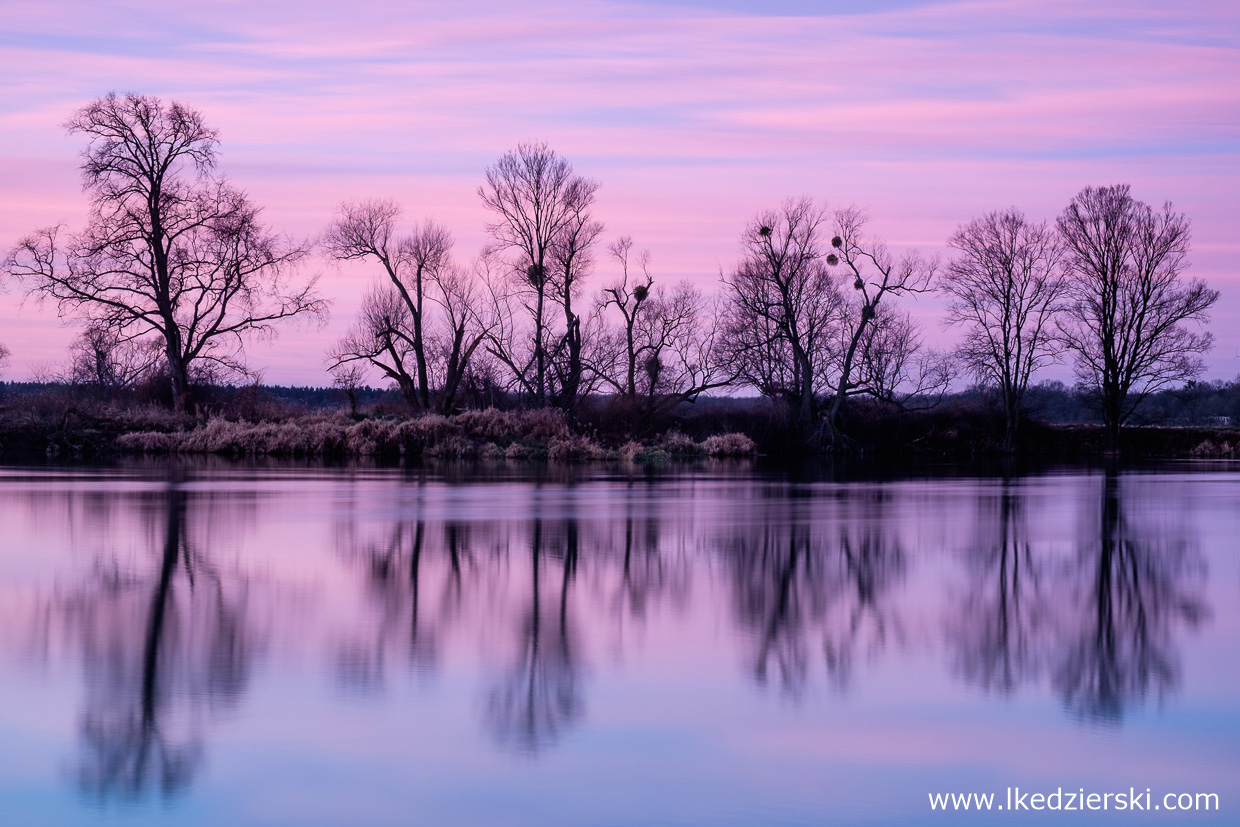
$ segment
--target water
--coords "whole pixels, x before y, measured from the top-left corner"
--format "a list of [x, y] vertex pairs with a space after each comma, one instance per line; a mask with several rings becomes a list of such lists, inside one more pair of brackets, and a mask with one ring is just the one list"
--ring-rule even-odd
[[[1240, 802], [1240, 475], [1227, 465], [1176, 465], [1116, 475], [1074, 469], [1009, 479], [950, 477], [873, 482], [811, 482], [726, 467], [634, 476], [576, 471], [541, 479], [195, 463], [107, 468], [0, 468], [0, 825], [195, 824], [809, 825], [813, 824], [1236, 823]], [[1122, 793], [1154, 806], [1168, 793], [1217, 793], [1219, 812], [931, 812], [931, 793], [992, 793], [1008, 807], [1007, 791]]]

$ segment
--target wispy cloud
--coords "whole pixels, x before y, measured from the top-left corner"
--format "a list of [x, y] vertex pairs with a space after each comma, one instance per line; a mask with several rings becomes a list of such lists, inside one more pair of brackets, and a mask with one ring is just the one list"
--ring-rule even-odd
[[[1240, 192], [1240, 10], [1228, 4], [1017, 2], [752, 3], [735, 0], [510, 4], [491, 3], [295, 2], [94, 3], [10, 2], [0, 43], [0, 171], [4, 171], [0, 240], [5, 245], [41, 222], [80, 219], [83, 204], [72, 178], [78, 145], [58, 129], [72, 109], [110, 89], [140, 91], [187, 101], [222, 130], [225, 169], [267, 206], [270, 220], [297, 233], [314, 233], [339, 200], [383, 193], [454, 224], [464, 255], [479, 245], [484, 218], [474, 193], [483, 167], [518, 141], [543, 138], [604, 184], [599, 211], [609, 228], [653, 247], [660, 273], [710, 280], [732, 259], [739, 225], [760, 206], [797, 192], [870, 205], [883, 232], [894, 240], [935, 244], [973, 214], [1015, 202], [1034, 215], [1051, 216], [1085, 184], [1127, 181], [1148, 201], [1173, 200], [1195, 220], [1196, 272], [1226, 284], [1232, 277], [1227, 254]], [[271, 353], [272, 378], [315, 382], [320, 364], [304, 355], [310, 341]], [[26, 351], [51, 359], [64, 336], [49, 318], [47, 335], [10, 343], [20, 364]], [[1226, 288], [1217, 331], [1229, 355], [1240, 343], [1223, 327], [1240, 328], [1240, 301]], [[325, 284], [349, 307], [357, 288], [354, 277], [328, 273]], [[328, 337], [348, 321], [338, 316]]]

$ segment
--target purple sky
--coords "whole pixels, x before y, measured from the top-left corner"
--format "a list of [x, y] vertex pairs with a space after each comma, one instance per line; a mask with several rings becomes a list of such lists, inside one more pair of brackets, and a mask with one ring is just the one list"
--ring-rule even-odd
[[[657, 278], [690, 278], [710, 287], [736, 256], [740, 227], [758, 209], [799, 194], [870, 207], [877, 231], [895, 244], [938, 250], [959, 222], [1014, 203], [1035, 218], [1052, 218], [1082, 186], [1130, 182], [1136, 196], [1156, 204], [1169, 199], [1194, 220], [1193, 271], [1223, 291], [1211, 327], [1218, 341], [1207, 376], [1228, 379], [1240, 372], [1240, 282], [1235, 272], [1240, 191], [1240, 7], [1219, 2], [911, 2], [684, 0], [680, 2], [375, 2], [88, 2], [9, 0], [0, 41], [0, 245], [7, 248], [28, 230], [60, 220], [79, 227], [86, 211], [76, 172], [82, 141], [58, 127], [76, 107], [112, 89], [174, 98], [199, 109], [222, 134], [222, 169], [261, 204], [273, 226], [300, 236], [318, 232], [341, 200], [385, 196], [403, 201], [411, 219], [431, 216], [453, 228], [460, 258], [470, 259], [482, 242], [484, 214], [475, 192], [485, 166], [521, 141], [544, 140], [602, 185], [597, 212], [611, 238], [625, 233], [652, 251]], [[322, 351], [347, 327], [368, 274], [315, 261], [335, 310], [326, 330], [287, 329], [275, 344], [250, 350], [269, 382], [323, 384]], [[60, 363], [73, 332], [60, 324], [52, 307], [23, 306], [12, 290], [0, 298], [0, 339], [14, 352], [7, 378], [23, 378], [39, 366]], [[933, 300], [920, 301], [930, 340], [943, 341]], [[605, 263], [594, 276], [594, 289], [613, 278]]]

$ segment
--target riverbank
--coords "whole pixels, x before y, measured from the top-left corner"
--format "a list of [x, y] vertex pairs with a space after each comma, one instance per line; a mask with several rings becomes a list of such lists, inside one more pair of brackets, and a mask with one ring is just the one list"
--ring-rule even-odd
[[743, 457], [757, 454], [756, 443], [741, 433], [714, 434], [698, 441], [674, 429], [649, 440], [616, 442], [572, 427], [558, 410], [501, 411], [494, 409], [469, 411], [450, 417], [431, 415], [416, 417], [355, 417], [342, 413], [312, 413], [266, 421], [250, 421], [219, 416], [202, 419], [179, 415], [157, 408], [127, 410], [42, 412], [35, 410], [0, 411], [0, 452], [65, 456], [103, 456], [113, 454], [199, 454], [325, 458], [476, 459], [657, 462], [676, 457]]
[[[639, 437], [587, 421], [572, 424], [558, 409], [503, 411], [491, 408], [464, 412], [455, 416], [379, 414], [355, 415], [328, 410], [262, 415], [180, 415], [160, 406], [24, 405], [10, 403], [0, 407], [0, 456], [90, 457], [183, 454], [345, 459], [368, 457], [405, 460], [444, 459], [542, 460], [556, 462], [616, 461], [657, 463], [676, 458], [769, 456], [805, 459], [806, 450], [792, 450], [788, 431], [773, 415], [756, 410], [745, 416], [687, 417], [662, 432]], [[851, 423], [857, 453], [889, 460], [968, 460], [1009, 455], [1049, 459], [1080, 459], [1106, 455], [1106, 434], [1100, 426], [1026, 423], [1013, 452], [1002, 451], [992, 417], [955, 412], [868, 419]], [[1135, 458], [1233, 459], [1240, 455], [1240, 427], [1141, 426], [1123, 429], [1120, 453]]]

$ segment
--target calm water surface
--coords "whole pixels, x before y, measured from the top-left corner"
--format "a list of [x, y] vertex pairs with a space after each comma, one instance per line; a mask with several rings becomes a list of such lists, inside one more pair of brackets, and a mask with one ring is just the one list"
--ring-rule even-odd
[[[570, 479], [464, 478], [396, 471], [202, 465], [0, 469], [0, 824], [385, 825], [1167, 824], [1240, 822], [1240, 473], [1226, 465], [1176, 465], [1141, 473], [1061, 472], [1006, 479], [948, 478], [879, 482], [806, 482], [722, 467], [645, 477], [575, 471]], [[1218, 794], [1218, 813], [931, 813], [929, 793], [995, 793], [1003, 804], [1008, 786], [1034, 792], [1074, 791]]]

